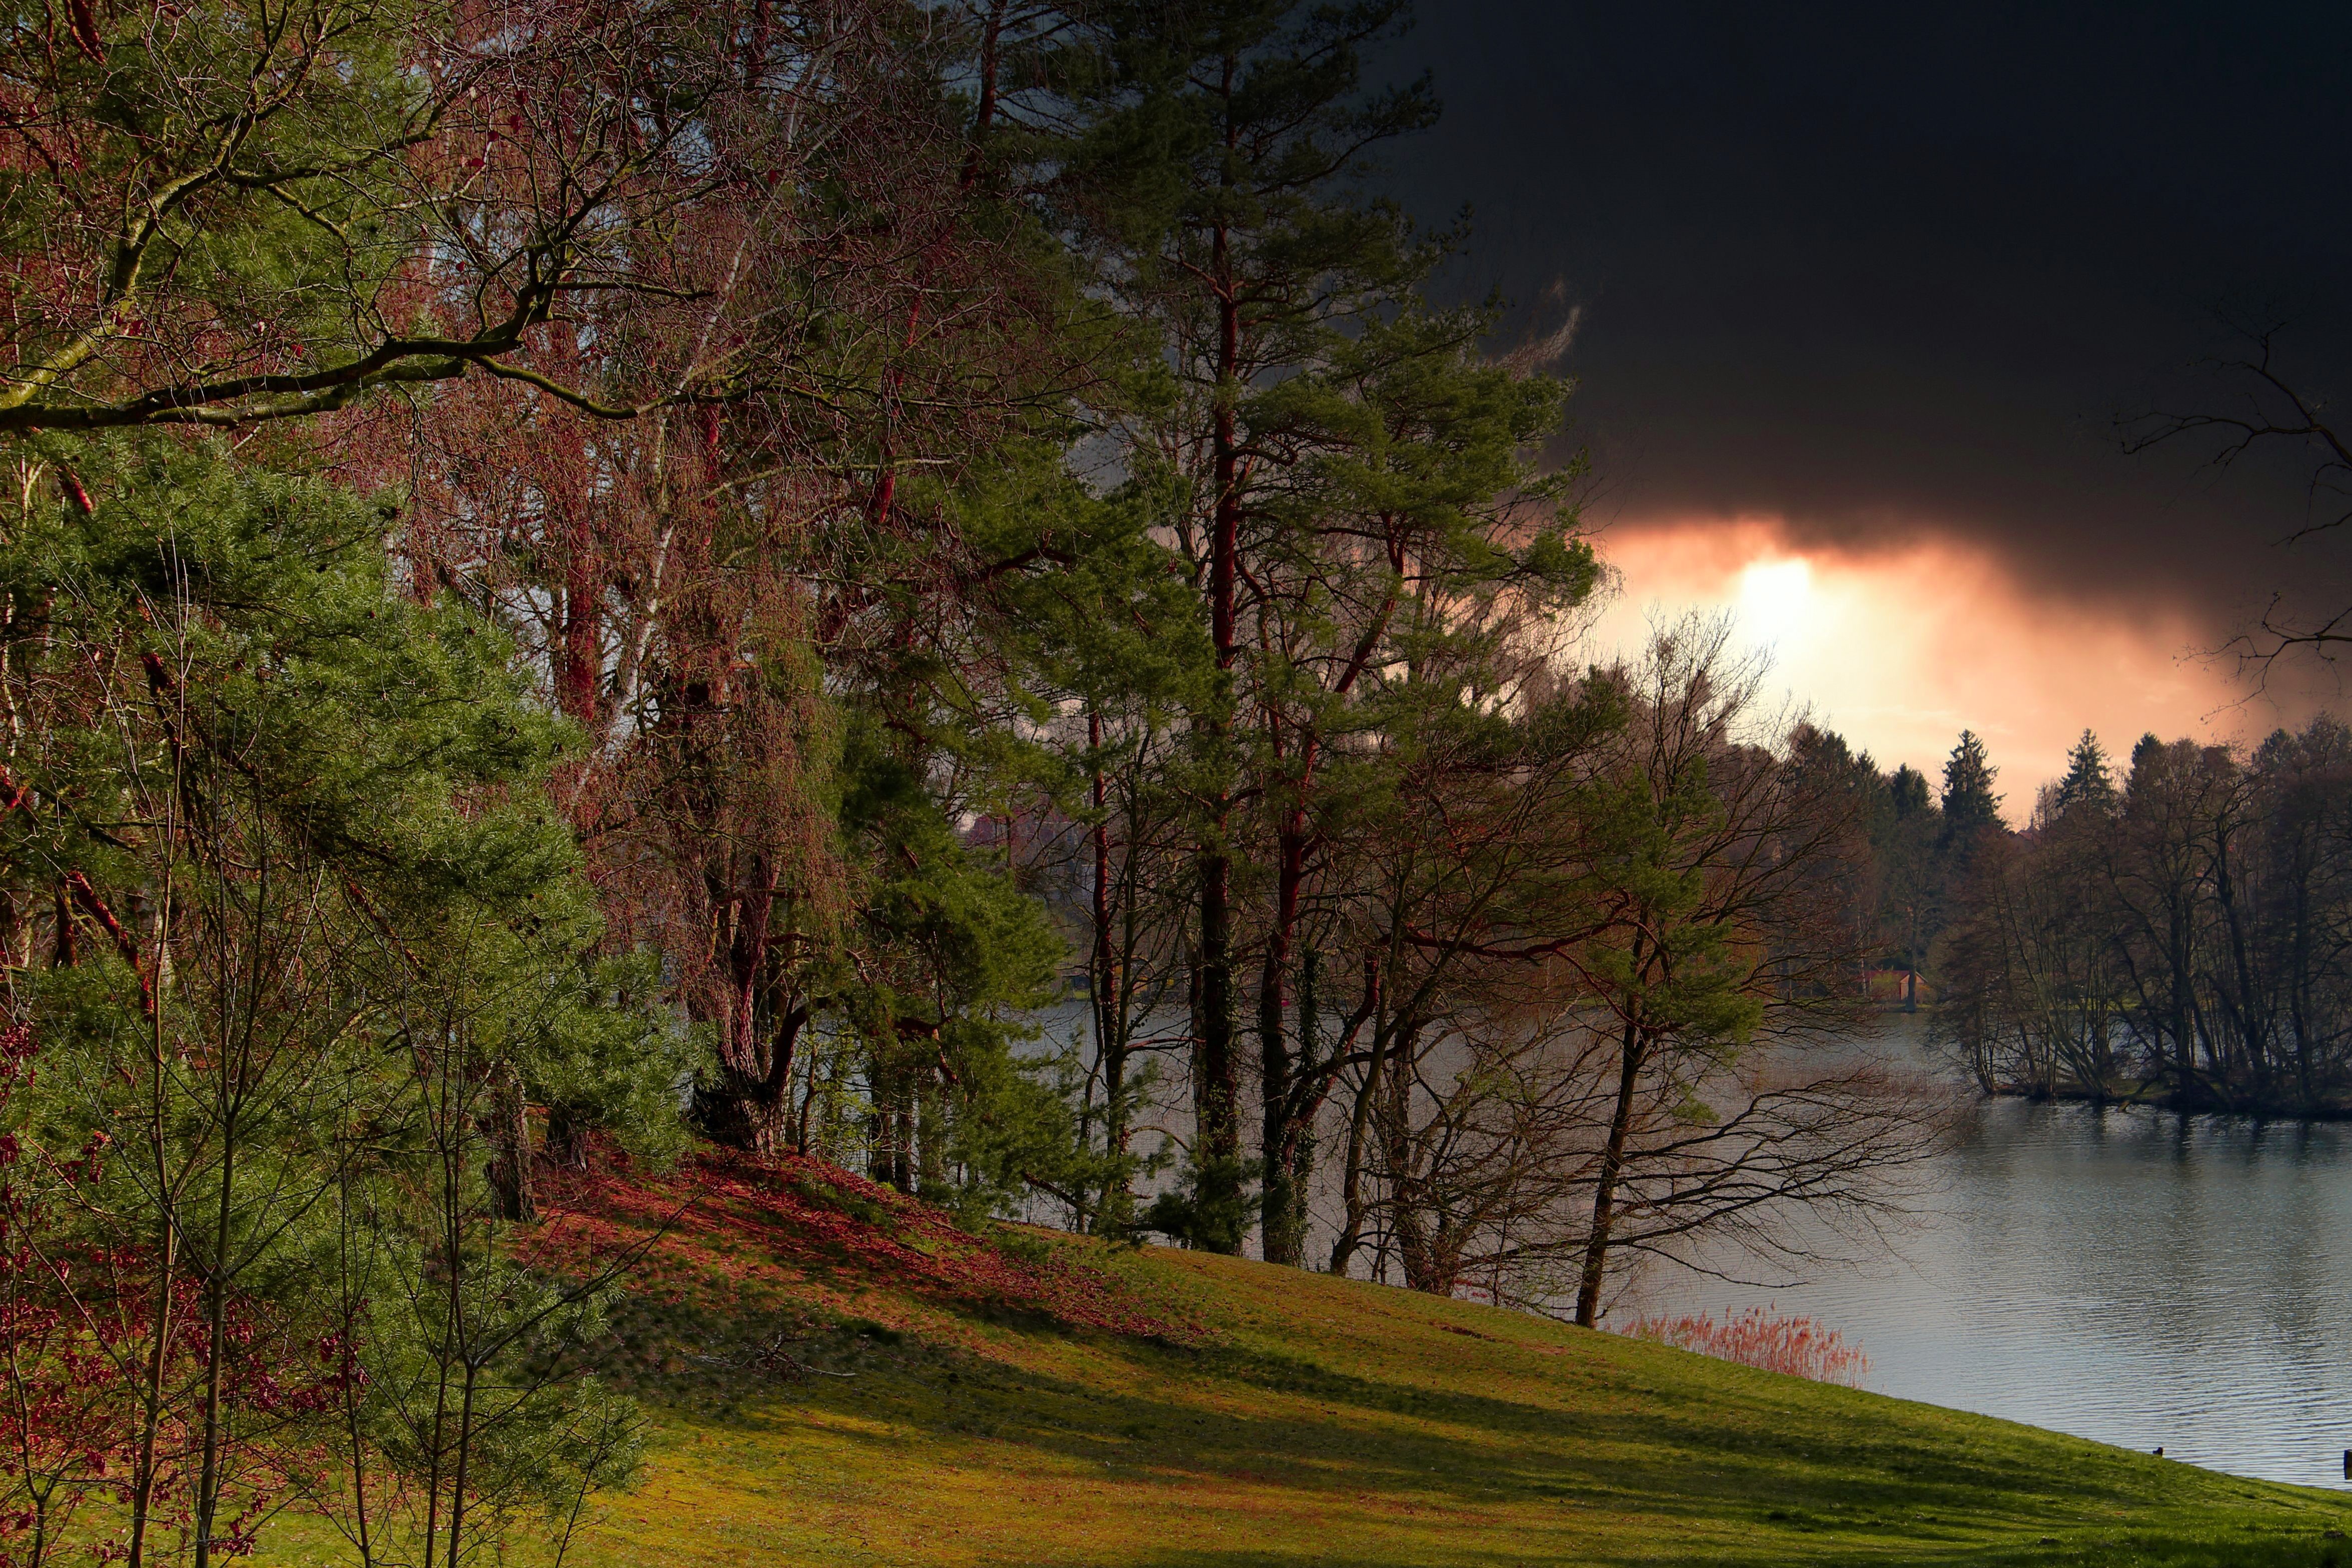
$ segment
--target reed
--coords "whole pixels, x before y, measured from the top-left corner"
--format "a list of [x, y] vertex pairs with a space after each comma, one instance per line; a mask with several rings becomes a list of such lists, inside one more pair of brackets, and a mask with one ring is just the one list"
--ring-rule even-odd
[[1651, 1341], [1752, 1367], [1821, 1382], [1859, 1387], [1871, 1364], [1860, 1347], [1847, 1344], [1838, 1333], [1804, 1316], [1777, 1316], [1761, 1308], [1751, 1308], [1719, 1321], [1711, 1314], [1673, 1316], [1647, 1315], [1636, 1320], [1626, 1331], [1631, 1337]]

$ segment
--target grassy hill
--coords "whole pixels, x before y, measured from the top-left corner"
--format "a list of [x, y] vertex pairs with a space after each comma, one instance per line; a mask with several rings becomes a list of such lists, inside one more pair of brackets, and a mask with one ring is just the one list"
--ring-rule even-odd
[[574, 1558], [593, 1564], [1129, 1564], [1151, 1568], [1237, 1568], [1307, 1563], [1445, 1565], [1677, 1563], [2352, 1563], [2347, 1497], [2231, 1478], [2014, 1425], [1783, 1377], [1472, 1305], [1214, 1257], [1148, 1248], [1139, 1253], [1015, 1232], [979, 1243], [928, 1209], [824, 1166], [710, 1163], [652, 1184], [589, 1180], [570, 1190], [541, 1244], [554, 1255], [657, 1234], [613, 1351], [615, 1366], [646, 1400], [658, 1427], [643, 1489], [603, 1502]]

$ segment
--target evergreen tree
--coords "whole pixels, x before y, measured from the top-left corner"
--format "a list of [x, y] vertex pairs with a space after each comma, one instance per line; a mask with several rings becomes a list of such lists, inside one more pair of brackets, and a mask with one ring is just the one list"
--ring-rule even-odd
[[1999, 770], [1990, 763], [1984, 742], [1971, 731], [1964, 730], [1945, 764], [1941, 805], [1944, 819], [1940, 846], [1948, 853], [1956, 849], [1964, 856], [1981, 832], [1998, 824], [2001, 796], [1991, 788]]
[[1197, 1187], [1203, 1210], [1224, 1217], [1197, 1238], [1214, 1250], [1239, 1251], [1247, 1208], [1242, 1136], [1242, 950], [1237, 810], [1247, 787], [1243, 755], [1249, 598], [1255, 570], [1288, 547], [1290, 485], [1300, 464], [1284, 425], [1295, 410], [1265, 396], [1405, 299], [1436, 256], [1393, 208], [1362, 203], [1350, 189], [1370, 146], [1431, 123], [1435, 106], [1424, 84], [1370, 93], [1361, 88], [1361, 54], [1393, 35], [1407, 15], [1402, 0], [1336, 7], [1237, 0], [1194, 5], [1144, 0], [1103, 8], [1100, 39], [1112, 67], [1070, 178], [1122, 309], [1157, 338], [1161, 396], [1128, 434], [1130, 468], [1169, 472], [1181, 499], [1170, 526], [1197, 586], [1214, 671], [1187, 716], [1196, 801], [1192, 1029]]
[[2086, 728], [2068, 755], [2068, 770], [2057, 785], [2053, 804], [2059, 816], [2080, 806], [2103, 816], [2115, 813], [2119, 798], [2108, 759], [2095, 733]]
[[[1417, 293], [1448, 244], [1349, 189], [1367, 144], [1425, 126], [1435, 109], [1424, 88], [1365, 91], [1359, 60], [1405, 17], [1394, 2], [1342, 8], [1259, 4], [1133, 7], [1113, 26], [1124, 92], [1089, 145], [1087, 175], [1120, 200], [1106, 216], [1122, 304], [1160, 338], [1173, 394], [1131, 426], [1135, 466], [1170, 470], [1182, 497], [1169, 528], [1197, 584], [1214, 669], [1186, 714], [1198, 775], [1195, 1067], [1202, 1202], [1236, 1216], [1248, 1209], [1225, 1192], [1240, 1174], [1244, 972], [1254, 963], [1265, 1257], [1291, 1263], [1301, 1258], [1312, 1122], [1338, 1072], [1319, 1056], [1299, 996], [1315, 941], [1316, 882], [1330, 882], [1335, 811], [1369, 792], [1348, 775], [1367, 758], [1394, 687], [1443, 662], [1456, 702], [1488, 682], [1439, 645], [1491, 639], [1511, 612], [1565, 609], [1591, 588], [1597, 570], [1561, 505], [1570, 475], [1538, 475], [1532, 458], [1559, 424], [1567, 386], [1481, 352], [1496, 323], [1490, 310], [1433, 310]], [[1195, 1227], [1204, 1245], [1238, 1247], [1240, 1234]]]
[[1898, 820], [1905, 820], [1925, 814], [1930, 806], [1930, 786], [1925, 775], [1907, 764], [1901, 764], [1887, 780], [1887, 791], [1894, 816]]
[[1888, 966], [1905, 971], [1904, 993], [1906, 1008], [1916, 1005], [1916, 975], [1937, 931], [1940, 903], [1937, 847], [1942, 837], [1942, 816], [1926, 775], [1905, 763], [1884, 778], [1885, 809], [1870, 817], [1871, 847], [1875, 866], [1881, 951]]
[[[532, 701], [508, 645], [452, 595], [427, 605], [396, 587], [380, 544], [388, 509], [316, 479], [242, 467], [225, 448], [155, 440], [47, 447], [0, 547], [1, 661], [24, 683], [0, 785], [0, 940], [13, 1013], [42, 1045], [45, 1069], [7, 1139], [92, 1156], [49, 1285], [81, 1320], [128, 1324], [104, 1358], [126, 1425], [115, 1452], [93, 1449], [91, 1484], [121, 1489], [131, 1563], [184, 1520], [198, 1563], [250, 1549], [248, 1523], [290, 1456], [328, 1444], [412, 1482], [442, 1539], [488, 1549], [515, 1502], [623, 1479], [635, 1418], [583, 1385], [557, 1386], [545, 1368], [593, 1327], [597, 1291], [530, 1275], [499, 1233], [532, 1216], [528, 1102], [561, 1107], [572, 1126], [672, 1127], [683, 1042], [629, 995], [632, 964], [608, 962], [572, 838], [540, 799], [565, 727]], [[480, 1425], [438, 1423], [458, 1382]], [[340, 1371], [308, 1348], [342, 1346]]]

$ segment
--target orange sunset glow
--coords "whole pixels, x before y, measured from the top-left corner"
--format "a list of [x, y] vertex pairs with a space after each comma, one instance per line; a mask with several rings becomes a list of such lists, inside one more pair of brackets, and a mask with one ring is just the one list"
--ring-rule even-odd
[[2030, 815], [2036, 788], [2063, 772], [2065, 752], [2086, 725], [2097, 732], [2119, 765], [2142, 732], [2221, 741], [2260, 735], [2282, 717], [2266, 700], [2248, 700], [2230, 663], [2200, 656], [2214, 634], [2176, 610], [2067, 600], [2024, 584], [1994, 555], [1957, 540], [1929, 536], [1864, 552], [1793, 543], [1775, 519], [1618, 522], [1601, 537], [1602, 554], [1621, 575], [1620, 591], [1597, 619], [1592, 640], [1601, 650], [1633, 651], [1649, 626], [1693, 610], [1731, 615], [1741, 641], [1771, 656], [1766, 690], [1789, 699], [1888, 766], [1906, 762], [1935, 778], [1963, 726], [1984, 735], [2001, 773], [2005, 815], [2021, 826]]

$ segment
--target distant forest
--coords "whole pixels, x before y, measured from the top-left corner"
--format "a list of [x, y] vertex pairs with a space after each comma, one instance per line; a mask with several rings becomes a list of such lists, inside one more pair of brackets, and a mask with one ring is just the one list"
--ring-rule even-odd
[[2189, 1109], [2334, 1115], [2352, 1094], [2352, 730], [2324, 715], [2297, 731], [2277, 731], [2252, 750], [2145, 735], [2119, 770], [2095, 734], [2084, 732], [2061, 779], [2040, 789], [2022, 829], [2004, 823], [1995, 767], [1980, 737], [1964, 731], [1935, 784], [1907, 765], [1883, 773], [1834, 733], [1802, 726], [1790, 738], [1790, 758], [1845, 784], [1865, 848], [1841, 896], [1860, 924], [1854, 988], [1928, 1016], [1930, 1036], [1988, 1091], [2096, 1100], [2142, 1099]]
[[2297, 732], [2278, 731], [2252, 750], [2143, 737], [2118, 778], [2095, 738], [2084, 734], [2064, 777], [2041, 792], [2023, 832], [1985, 831], [1944, 862], [1932, 964], [1938, 988], [1937, 1031], [1984, 1087], [2044, 1096], [2142, 1097], [2185, 1108], [2303, 1114], [2340, 1112], [2352, 1094], [2352, 731], [2325, 716]]

